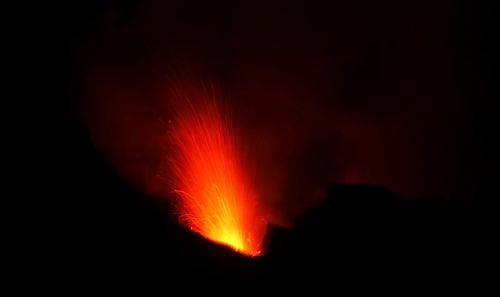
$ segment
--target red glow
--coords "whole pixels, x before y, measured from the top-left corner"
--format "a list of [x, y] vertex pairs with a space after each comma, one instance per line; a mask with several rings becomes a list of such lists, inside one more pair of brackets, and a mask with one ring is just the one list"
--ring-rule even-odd
[[234, 131], [228, 118], [221, 110], [213, 91], [202, 91], [191, 97], [177, 90], [172, 95], [176, 114], [171, 124], [170, 139], [174, 146], [175, 151], [170, 161], [174, 174], [174, 190], [178, 199], [178, 209], [181, 222], [189, 228], [209, 239], [229, 246], [245, 255], [254, 256], [261, 254], [267, 222], [258, 205], [257, 197], [245, 174], [244, 155], [238, 147]]

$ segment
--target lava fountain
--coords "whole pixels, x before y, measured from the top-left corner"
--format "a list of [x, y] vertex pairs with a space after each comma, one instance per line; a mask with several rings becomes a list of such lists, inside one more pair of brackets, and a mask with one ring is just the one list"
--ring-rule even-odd
[[228, 246], [241, 253], [250, 256], [256, 256], [262, 253], [264, 238], [267, 226], [267, 220], [259, 204], [258, 198], [251, 184], [245, 162], [245, 153], [238, 145], [236, 134], [229, 117], [221, 107], [221, 103], [212, 87], [188, 94], [179, 89], [173, 89], [170, 96], [174, 109], [173, 119], [169, 121], [170, 127], [168, 135], [174, 151], [169, 159], [169, 164], [173, 171], [173, 186], [177, 209], [181, 224], [211, 240]]

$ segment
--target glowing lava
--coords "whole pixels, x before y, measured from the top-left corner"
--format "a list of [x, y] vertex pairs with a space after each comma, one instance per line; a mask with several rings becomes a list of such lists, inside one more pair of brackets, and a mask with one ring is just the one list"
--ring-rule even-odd
[[244, 155], [237, 145], [234, 131], [229, 120], [222, 110], [212, 89], [187, 94], [175, 89], [172, 94], [176, 115], [171, 123], [172, 127], [169, 136], [175, 150], [170, 162], [174, 172], [174, 187], [178, 201], [177, 205], [181, 222], [189, 228], [209, 239], [229, 246], [245, 255], [254, 256], [261, 254], [264, 236], [268, 224], [258, 205], [257, 197], [247, 179], [244, 163]]

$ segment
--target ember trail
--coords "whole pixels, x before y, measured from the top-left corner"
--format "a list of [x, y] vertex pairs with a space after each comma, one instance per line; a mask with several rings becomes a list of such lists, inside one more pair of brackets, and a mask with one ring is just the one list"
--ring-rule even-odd
[[214, 91], [205, 89], [187, 94], [177, 89], [173, 93], [172, 98], [175, 112], [169, 136], [174, 148], [174, 153], [170, 161], [174, 174], [174, 193], [176, 194], [178, 211], [181, 223], [196, 232], [213, 241], [227, 245], [239, 252], [249, 256], [256, 256], [262, 253], [262, 247], [267, 223], [259, 206], [257, 196], [248, 179], [245, 168], [244, 154], [237, 144], [237, 139], [228, 116], [223, 113]]

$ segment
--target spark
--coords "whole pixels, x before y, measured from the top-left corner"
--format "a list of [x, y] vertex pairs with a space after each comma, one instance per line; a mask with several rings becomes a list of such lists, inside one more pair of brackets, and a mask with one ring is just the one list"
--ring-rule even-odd
[[258, 198], [251, 185], [245, 166], [245, 153], [238, 145], [235, 132], [227, 113], [223, 112], [213, 87], [209, 90], [203, 87], [201, 91], [186, 93], [179, 89], [173, 89], [172, 98], [175, 114], [170, 124], [169, 138], [175, 150], [169, 162], [174, 174], [174, 192], [176, 196], [180, 222], [185, 226], [211, 240], [228, 246], [241, 253], [250, 256], [256, 256], [262, 253], [263, 240], [267, 226], [267, 222], [259, 206]]

